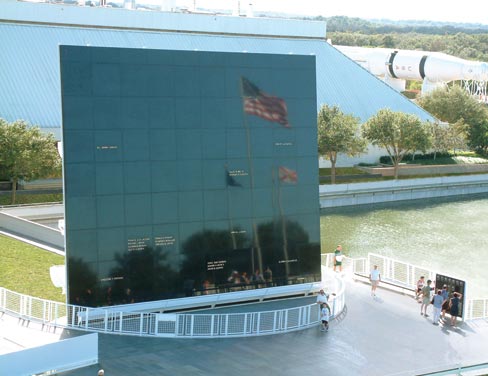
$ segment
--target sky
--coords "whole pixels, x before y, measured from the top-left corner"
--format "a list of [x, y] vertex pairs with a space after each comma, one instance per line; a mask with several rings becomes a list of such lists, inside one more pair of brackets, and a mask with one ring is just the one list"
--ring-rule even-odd
[[[488, 24], [488, 0], [482, 0], [374, 0], [267, 0], [241, 0], [241, 8], [245, 8], [250, 1], [252, 3], [255, 11], [263, 11], [267, 10], [308, 15], [321, 15], [325, 17], [340, 16], [357, 17], [367, 19], [379, 19], [384, 18], [394, 20], [418, 20]], [[233, 9], [235, 0], [186, 0], [190, 3], [196, 2], [196, 6], [212, 9]]]

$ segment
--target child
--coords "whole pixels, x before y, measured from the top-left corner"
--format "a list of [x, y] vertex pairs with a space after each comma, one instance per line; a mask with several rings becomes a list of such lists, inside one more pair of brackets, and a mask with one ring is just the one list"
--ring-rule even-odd
[[323, 303], [321, 306], [321, 322], [322, 324], [321, 331], [328, 331], [329, 326], [328, 323], [330, 316], [330, 308], [327, 303]]

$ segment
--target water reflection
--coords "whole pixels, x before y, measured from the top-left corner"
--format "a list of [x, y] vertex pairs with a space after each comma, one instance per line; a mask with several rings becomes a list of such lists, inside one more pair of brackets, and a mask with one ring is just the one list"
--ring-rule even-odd
[[342, 244], [347, 256], [358, 257], [365, 256], [369, 251], [431, 269], [443, 274], [448, 274], [472, 282], [467, 286], [472, 296], [487, 297], [488, 293], [487, 277], [485, 271], [488, 267], [488, 194], [467, 198], [448, 198], [423, 200], [357, 207], [326, 209], [321, 211], [321, 242], [322, 252], [332, 252], [337, 244]]

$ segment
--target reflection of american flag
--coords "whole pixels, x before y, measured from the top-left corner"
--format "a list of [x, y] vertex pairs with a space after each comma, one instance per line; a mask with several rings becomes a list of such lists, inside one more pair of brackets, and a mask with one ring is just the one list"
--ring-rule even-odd
[[280, 166], [279, 169], [279, 178], [281, 182], [290, 183], [296, 183], [298, 179], [297, 178], [297, 172], [295, 171], [282, 166]]
[[287, 107], [284, 100], [275, 96], [271, 96], [263, 92], [246, 78], [242, 77], [242, 81], [244, 108], [245, 113], [257, 116], [269, 121], [278, 123], [287, 128], [291, 127], [287, 118]]

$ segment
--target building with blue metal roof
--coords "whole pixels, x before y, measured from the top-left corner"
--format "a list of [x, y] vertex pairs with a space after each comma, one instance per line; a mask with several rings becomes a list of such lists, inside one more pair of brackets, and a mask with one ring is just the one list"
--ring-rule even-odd
[[0, 61], [0, 117], [10, 121], [23, 119], [53, 133], [59, 138], [61, 133], [61, 101], [59, 57], [59, 45], [211, 51], [218, 52], [240, 52], [315, 55], [317, 67], [317, 105], [338, 105], [344, 113], [351, 113], [365, 121], [379, 110], [385, 108], [415, 114], [423, 120], [433, 120], [432, 116], [377, 78], [329, 44], [326, 39], [326, 22], [280, 19], [235, 17], [216, 15], [167, 12], [151, 12], [126, 9], [114, 9], [58, 4], [21, 2], [12, 0], [2, 2], [2, 14], [0, 22], [0, 43], [2, 54]]

